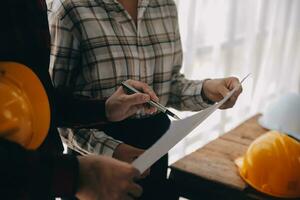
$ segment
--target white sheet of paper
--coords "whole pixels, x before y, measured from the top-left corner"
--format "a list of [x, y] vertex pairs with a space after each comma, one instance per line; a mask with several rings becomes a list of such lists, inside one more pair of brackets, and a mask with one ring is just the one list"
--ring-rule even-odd
[[[132, 165], [136, 168], [142, 173], [150, 167], [180, 141], [191, 132], [198, 126], [209, 116], [229, 99], [239, 88], [239, 86], [237, 86], [225, 97], [219, 102], [193, 115], [182, 120], [173, 121], [170, 126], [170, 127], [166, 133], [154, 144], [140, 156], [135, 160], [133, 161]], [[246, 76], [245, 78], [242, 80], [245, 80]]]

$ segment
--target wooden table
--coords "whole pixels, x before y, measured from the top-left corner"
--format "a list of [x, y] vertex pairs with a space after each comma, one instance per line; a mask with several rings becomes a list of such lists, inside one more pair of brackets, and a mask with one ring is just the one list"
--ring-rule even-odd
[[242, 124], [215, 140], [180, 160], [170, 166], [171, 172], [169, 180], [181, 197], [182, 196], [191, 199], [210, 199], [215, 200], [252, 199], [267, 200], [280, 199], [278, 198], [273, 198], [262, 194], [249, 187], [240, 177], [238, 173], [238, 170], [234, 162], [235, 159], [243, 155], [246, 151], [251, 142], [259, 136], [267, 132], [267, 130], [261, 127], [257, 122], [257, 120], [260, 115], [255, 115], [255, 116], [242, 123]]

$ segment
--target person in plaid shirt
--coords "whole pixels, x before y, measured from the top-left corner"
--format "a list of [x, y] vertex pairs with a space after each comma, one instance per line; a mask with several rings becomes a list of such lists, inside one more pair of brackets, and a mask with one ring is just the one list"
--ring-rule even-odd
[[[129, 79], [141, 81], [149, 85], [157, 95], [161, 104], [181, 110], [199, 111], [220, 100], [232, 89], [239, 84], [239, 79], [232, 77], [221, 79], [191, 80], [186, 79], [180, 72], [182, 61], [182, 52], [176, 4], [171, 0], [54, 0], [51, 5], [51, 12], [49, 16], [52, 39], [50, 70], [54, 86], [63, 90], [71, 91], [72, 95], [81, 98], [104, 100], [111, 96], [118, 88], [122, 81]], [[170, 122], [169, 118], [164, 114], [157, 112], [149, 115], [142, 112], [138, 112], [128, 119], [115, 123], [111, 126], [99, 129], [97, 125], [83, 128], [69, 126], [61, 128], [60, 132], [70, 147], [82, 153], [91, 154], [105, 154], [127, 162], [131, 162], [165, 133], [169, 126]], [[144, 191], [142, 199], [154, 199], [159, 196], [167, 193], [166, 175], [168, 163], [167, 154], [151, 168], [150, 176], [142, 181]], [[229, 108], [234, 105], [241, 92], [241, 88], [222, 108]], [[172, 198], [168, 196], [163, 199]]]
[[[12, 61], [21, 63], [28, 66], [40, 79], [45, 89], [49, 99], [51, 111], [51, 122], [47, 137], [41, 146], [36, 150], [27, 150], [15, 143], [0, 137], [0, 199], [53, 199], [57, 197], [68, 197], [72, 198], [76, 195], [80, 199], [92, 200], [101, 199], [107, 200], [132, 199], [139, 196], [143, 189], [133, 182], [140, 177], [139, 172], [130, 165], [126, 163], [102, 156], [77, 157], [70, 155], [63, 155], [61, 141], [57, 129], [57, 125], [63, 126], [68, 125], [75, 126], [97, 122], [98, 126], [108, 126], [111, 121], [122, 120], [133, 113], [151, 98], [157, 98], [147, 85], [136, 81], [131, 81], [127, 83], [142, 90], [147, 94], [126, 95], [120, 88], [110, 98], [104, 101], [73, 98], [65, 90], [63, 94], [58, 90], [54, 90], [48, 70], [50, 57], [50, 37], [47, 16], [47, 7], [44, 0], [25, 1], [21, 0], [11, 0], [1, 2], [0, 13], [0, 61]], [[153, 113], [155, 109], [145, 109], [149, 113]], [[79, 108], [72, 112], [73, 116], [67, 113], [73, 110]], [[0, 127], [6, 122], [0, 121]], [[0, 135], [6, 135], [2, 131]]]

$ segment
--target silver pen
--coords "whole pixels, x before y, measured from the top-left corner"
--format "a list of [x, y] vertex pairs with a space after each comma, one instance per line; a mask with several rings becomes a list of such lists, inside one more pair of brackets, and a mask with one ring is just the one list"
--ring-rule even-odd
[[[146, 103], [150, 104], [150, 105], [155, 107], [160, 111], [178, 120], [181, 119], [178, 116], [169, 110], [164, 106], [159, 103], [152, 100], [150, 100]], [[128, 84], [127, 84], [124, 82], [122, 82], [122, 84], [123, 88], [128, 92], [126, 93], [132, 94], [137, 93], [141, 93], [141, 92]]]

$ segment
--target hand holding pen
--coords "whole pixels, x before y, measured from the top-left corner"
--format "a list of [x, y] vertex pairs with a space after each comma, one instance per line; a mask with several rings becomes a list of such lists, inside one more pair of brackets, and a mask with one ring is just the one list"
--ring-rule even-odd
[[145, 83], [139, 81], [131, 80], [127, 80], [126, 83], [141, 91], [143, 91], [143, 93], [137, 93], [129, 95], [127, 91], [122, 88], [124, 87], [119, 87], [116, 92], [115, 92], [107, 99], [105, 104], [106, 112], [106, 116], [109, 122], [110, 121], [120, 121], [125, 119], [131, 116], [141, 109], [144, 109], [145, 113], [150, 114], [151, 114], [157, 111], [156, 107], [152, 107], [145, 106], [145, 102], [146, 103], [152, 99], [158, 102], [158, 98], [152, 89]]
[[[169, 110], [164, 106], [159, 103], [158, 102], [158, 98], [153, 100], [150, 99], [147, 103], [153, 107], [157, 108], [160, 111], [176, 119], [181, 119], [178, 116]], [[137, 94], [141, 93], [140, 91], [128, 84], [128, 82], [122, 82], [122, 85], [125, 90], [128, 94]]]

